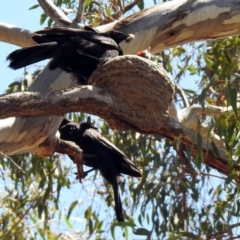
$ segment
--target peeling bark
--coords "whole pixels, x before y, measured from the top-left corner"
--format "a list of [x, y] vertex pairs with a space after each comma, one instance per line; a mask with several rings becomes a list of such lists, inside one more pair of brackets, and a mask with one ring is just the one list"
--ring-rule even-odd
[[[240, 34], [240, 4], [235, 0], [224, 1], [214, 0], [186, 0], [182, 1], [170, 1], [159, 4], [131, 15], [130, 16], [118, 21], [97, 27], [98, 31], [105, 32], [114, 29], [128, 33], [133, 33], [135, 36], [135, 40], [128, 44], [124, 43], [120, 44], [123, 50], [124, 54], [133, 54], [150, 46], [152, 53], [157, 53], [171, 47], [181, 44], [195, 41], [221, 38]], [[25, 42], [24, 43], [16, 38], [8, 38], [4, 33], [9, 30], [7, 24], [5, 27], [3, 23], [0, 26], [0, 41], [8, 42], [20, 46], [31, 46], [34, 42], [30, 39], [28, 31], [21, 29], [26, 32]]]

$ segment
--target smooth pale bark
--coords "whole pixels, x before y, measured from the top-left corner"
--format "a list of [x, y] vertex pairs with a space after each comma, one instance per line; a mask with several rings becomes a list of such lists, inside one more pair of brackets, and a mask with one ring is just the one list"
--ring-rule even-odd
[[55, 23], [56, 23], [60, 26], [64, 27], [68, 27], [71, 23], [71, 20], [65, 15], [61, 9], [60, 9], [54, 4], [52, 0], [38, 0], [39, 5], [41, 6], [45, 13], [53, 19]]
[[[97, 27], [97, 29], [103, 32], [114, 29], [122, 31], [126, 33], [133, 33], [135, 36], [135, 40], [128, 44], [123, 43], [121, 45], [125, 54], [133, 54], [150, 46], [152, 53], [157, 53], [163, 50], [177, 45], [194, 41], [213, 39], [236, 35], [240, 35], [240, 4], [235, 0], [222, 1], [216, 0], [186, 0], [184, 1], [170, 1], [163, 3], [133, 14], [128, 17], [118, 21]], [[0, 41], [8, 42], [20, 46], [30, 46], [34, 43], [30, 39], [30, 33], [28, 32], [20, 34], [22, 39], [24, 34], [26, 40], [24, 43], [16, 38], [7, 38], [4, 32], [9, 31], [8, 26], [5, 27], [3, 23], [0, 23]], [[15, 30], [19, 35], [19, 29], [17, 30]], [[58, 19], [62, 19], [60, 15]]]

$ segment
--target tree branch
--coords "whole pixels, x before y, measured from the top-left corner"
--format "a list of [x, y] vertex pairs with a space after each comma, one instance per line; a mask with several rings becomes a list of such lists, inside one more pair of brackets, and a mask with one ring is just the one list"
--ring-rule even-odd
[[75, 18], [74, 21], [78, 23], [81, 23], [83, 19], [84, 11], [85, 4], [85, 0], [79, 0], [79, 3], [77, 13]]
[[122, 43], [121, 46], [124, 50], [125, 54], [135, 53], [150, 46], [153, 54], [158, 53], [168, 48], [178, 45], [194, 41], [214, 39], [237, 35], [240, 35], [240, 5], [234, 0], [224, 1], [212, 0], [208, 1], [200, 0], [193, 0], [187, 1], [184, 0], [180, 1], [170, 1], [162, 3], [131, 15], [119, 21], [97, 27], [101, 31], [105, 31], [113, 28], [126, 33], [131, 33], [135, 35], [135, 39], [129, 45]]
[[[209, 240], [213, 239], [214, 238], [221, 237], [225, 234], [231, 232], [232, 229], [240, 226], [240, 223], [235, 223], [237, 224], [228, 225], [225, 230], [224, 230], [220, 232], [218, 232], [208, 235], [206, 239]], [[234, 239], [234, 238], [235, 237], [231, 238]]]
[[121, 6], [123, 5], [120, 5], [121, 9], [117, 12], [108, 17], [101, 22], [100, 25], [106, 24], [111, 22], [116, 19], [121, 17], [127, 12], [130, 10], [140, 2], [140, 0], [135, 0], [133, 1], [127, 5], [123, 7]]
[[[108, 31], [114, 29], [127, 33], [131, 33], [135, 35], [135, 39], [126, 45], [123, 41], [121, 44], [124, 54], [134, 54], [150, 46], [152, 54], [157, 53], [174, 46], [181, 44], [204, 39], [204, 40], [221, 38], [240, 34], [240, 6], [235, 0], [223, 1], [213, 0], [209, 1], [199, 0], [184, 1], [182, 0], [176, 4], [176, 1], [169, 1], [163, 3], [133, 14], [128, 17], [118, 21], [97, 27], [98, 30], [102, 32]], [[17, 39], [11, 39], [3, 35], [2, 29], [0, 27], [0, 40], [14, 44], [19, 45]], [[26, 39], [25, 46], [31, 46], [34, 42]], [[56, 17], [56, 21], [65, 19], [58, 15]], [[51, 14], [55, 14], [53, 10], [47, 14], [49, 14], [53, 18]]]
[[86, 112], [94, 114], [99, 114], [100, 111], [103, 111], [100, 108], [94, 109], [98, 105], [104, 108], [110, 108], [110, 105], [113, 101], [110, 95], [105, 91], [97, 87], [91, 86], [83, 86], [77, 88], [67, 89], [51, 93], [45, 94], [37, 92], [19, 92], [0, 96], [0, 118], [2, 119], [10, 117], [25, 117], [48, 116], [59, 116], [63, 115], [68, 112]]
[[85, 176], [83, 169], [82, 151], [79, 147], [78, 145], [77, 145], [73, 142], [69, 141], [65, 141], [61, 139], [59, 139], [59, 140], [57, 143], [55, 148], [56, 152], [64, 154], [67, 154], [73, 160], [77, 167], [77, 173], [79, 181], [81, 182], [81, 178], [82, 180]]
[[185, 93], [181, 87], [177, 84], [175, 84], [176, 93], [177, 93], [181, 96], [183, 103], [185, 107], [189, 107], [190, 105], [187, 97]]
[[69, 20], [67, 16], [50, 0], [38, 0], [39, 5], [40, 5], [46, 14], [51, 18], [60, 26], [65, 27], [69, 27], [70, 23], [71, 25], [71, 20]]
[[13, 25], [0, 22], [0, 41], [12, 44], [17, 45], [21, 47], [26, 47], [31, 46], [37, 44], [32, 40], [31, 36], [32, 32], [22, 28], [17, 27]]

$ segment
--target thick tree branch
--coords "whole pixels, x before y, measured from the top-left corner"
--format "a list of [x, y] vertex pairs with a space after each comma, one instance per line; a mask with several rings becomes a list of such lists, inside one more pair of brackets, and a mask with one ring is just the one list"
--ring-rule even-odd
[[26, 47], [31, 46], [37, 44], [32, 40], [31, 36], [32, 32], [22, 28], [17, 27], [13, 25], [0, 22], [0, 41], [12, 44], [17, 45], [21, 47]]
[[69, 27], [70, 23], [71, 25], [71, 20], [69, 20], [67, 16], [51, 1], [53, 0], [38, 0], [39, 5], [40, 5], [46, 14], [50, 17], [60, 26], [65, 27]]
[[233, 0], [225, 1], [211, 0], [207, 1], [203, 0], [184, 0], [182, 1], [170, 1], [162, 3], [134, 14], [117, 22], [115, 22], [99, 27], [99, 30], [105, 31], [113, 28], [126, 33], [131, 33], [135, 35], [135, 39], [128, 45], [122, 43], [121, 45], [125, 54], [135, 53], [150, 46], [152, 53], [158, 53], [163, 50], [177, 45], [194, 41], [213, 39], [236, 35], [240, 35], [240, 6], [238, 1]]
[[[221, 38], [240, 34], [240, 5], [234, 0], [225, 1], [211, 0], [207, 1], [203, 0], [185, 0], [183, 1], [173, 1], [165, 2], [131, 15], [130, 16], [119, 21], [97, 27], [97, 29], [103, 32], [110, 30], [115, 29], [128, 33], [132, 33], [136, 36], [132, 42], [127, 44], [121, 42], [121, 46], [125, 54], [134, 54], [150, 46], [152, 53], [157, 53], [165, 49], [167, 49], [176, 45], [194, 41]], [[8, 39], [3, 33], [4, 28], [0, 29], [0, 41], [8, 42], [13, 44], [20, 45], [18, 39]], [[26, 39], [25, 46], [31, 46], [33, 42]]]
[[[102, 110], [100, 109], [103, 108], [110, 108], [113, 100], [109, 94], [105, 91], [97, 87], [91, 86], [84, 86], [76, 88], [68, 89], [59, 91], [52, 93], [45, 94], [36, 92], [22, 92], [14, 93], [7, 95], [0, 96], [0, 118], [2, 119], [10, 117], [25, 117], [48, 116], [59, 116], [63, 115], [68, 112], [86, 112], [94, 114], [99, 114]], [[96, 108], [97, 105], [102, 106], [97, 109]]]

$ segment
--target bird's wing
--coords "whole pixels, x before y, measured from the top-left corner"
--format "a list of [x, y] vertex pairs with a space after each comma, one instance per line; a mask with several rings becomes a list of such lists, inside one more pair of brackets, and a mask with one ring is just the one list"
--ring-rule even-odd
[[54, 27], [56, 28], [51, 28], [38, 31], [32, 36], [33, 40], [40, 44], [41, 43], [45, 43], [51, 41], [58, 41], [62, 42], [66, 41], [63, 39], [70, 39], [74, 37], [82, 38], [93, 43], [107, 45], [113, 47], [113, 48], [118, 50], [119, 48], [118, 44], [112, 39], [113, 38], [103, 36], [101, 33], [96, 32], [87, 30], [83, 30], [68, 28]]
[[121, 172], [125, 174], [137, 177], [142, 177], [141, 172], [131, 160], [120, 150], [108, 140], [104, 137], [97, 131], [94, 129], [90, 128], [85, 131], [84, 136], [88, 135], [87, 136], [93, 141], [94, 141], [94, 145], [98, 145], [99, 147], [108, 149], [111, 153], [114, 153], [117, 157], [121, 158], [121, 168], [122, 166]]

